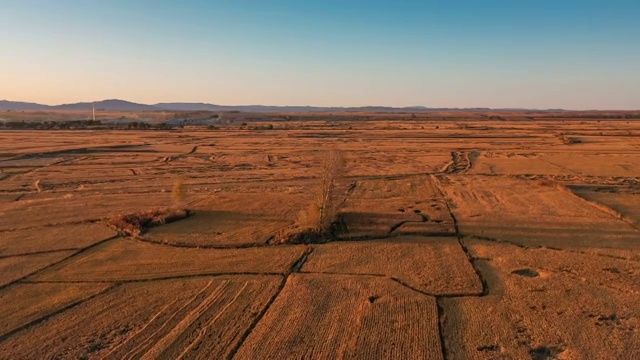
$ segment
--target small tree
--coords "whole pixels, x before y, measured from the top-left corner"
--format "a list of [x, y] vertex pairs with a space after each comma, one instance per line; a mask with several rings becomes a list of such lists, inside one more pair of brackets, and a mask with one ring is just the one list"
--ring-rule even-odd
[[321, 187], [319, 197], [318, 206], [319, 210], [318, 229], [323, 232], [329, 232], [332, 224], [336, 220], [338, 208], [340, 203], [337, 197], [336, 183], [344, 168], [345, 163], [343, 153], [338, 150], [329, 150], [322, 159], [321, 169], [322, 173], [321, 177]]
[[172, 191], [172, 197], [173, 205], [175, 206], [179, 206], [185, 201], [186, 193], [184, 187], [183, 179], [182, 178], [178, 178], [173, 184]]
[[322, 243], [330, 240], [332, 236], [332, 227], [337, 218], [339, 208], [341, 204], [337, 183], [344, 169], [345, 165], [344, 157], [342, 152], [338, 150], [330, 150], [322, 155], [320, 167], [321, 173], [321, 178], [314, 198], [307, 208], [300, 211], [297, 216], [295, 228], [287, 229], [277, 234], [273, 243]]

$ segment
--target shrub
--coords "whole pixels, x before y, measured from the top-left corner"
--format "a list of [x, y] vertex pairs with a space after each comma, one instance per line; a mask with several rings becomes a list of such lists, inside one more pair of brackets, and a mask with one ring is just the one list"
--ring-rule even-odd
[[187, 217], [193, 213], [186, 209], [165, 208], [167, 209], [162, 209], [143, 211], [136, 213], [116, 216], [108, 220], [108, 223], [113, 226], [119, 231], [134, 236], [138, 236], [145, 232], [149, 228], [176, 221]]

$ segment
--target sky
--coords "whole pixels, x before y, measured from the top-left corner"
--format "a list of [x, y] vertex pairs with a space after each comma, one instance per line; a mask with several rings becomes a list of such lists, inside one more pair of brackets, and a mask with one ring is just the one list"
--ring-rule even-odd
[[270, 0], [0, 0], [0, 99], [55, 104], [118, 98], [141, 103], [174, 102], [203, 102], [227, 105], [402, 106], [455, 107], [602, 109], [640, 109], [640, 1], [636, 0], [395, 0]]

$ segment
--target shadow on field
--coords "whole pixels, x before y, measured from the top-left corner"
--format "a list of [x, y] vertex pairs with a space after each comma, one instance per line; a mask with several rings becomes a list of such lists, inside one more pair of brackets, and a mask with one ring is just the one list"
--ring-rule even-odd
[[[441, 219], [433, 218], [428, 214], [418, 210], [414, 211], [406, 211], [394, 213], [354, 212], [344, 212], [340, 214], [339, 228], [338, 237], [348, 239], [353, 237], [358, 238], [371, 238], [380, 237], [406, 235], [441, 236], [453, 236], [456, 234], [447, 228], [451, 227]], [[421, 228], [419, 230], [415, 229], [417, 225]]]

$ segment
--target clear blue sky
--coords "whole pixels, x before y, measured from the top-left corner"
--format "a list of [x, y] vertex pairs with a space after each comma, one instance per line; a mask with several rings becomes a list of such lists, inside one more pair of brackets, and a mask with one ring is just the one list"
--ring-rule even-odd
[[147, 103], [170, 101], [207, 102], [222, 104], [308, 105], [360, 106], [367, 105], [457, 107], [513, 107], [591, 109], [640, 109], [640, 0], [441, 0], [437, 1], [257, 0], [0, 0], [0, 99], [32, 101], [50, 104], [116, 98]]

